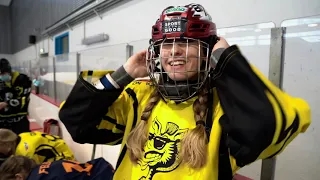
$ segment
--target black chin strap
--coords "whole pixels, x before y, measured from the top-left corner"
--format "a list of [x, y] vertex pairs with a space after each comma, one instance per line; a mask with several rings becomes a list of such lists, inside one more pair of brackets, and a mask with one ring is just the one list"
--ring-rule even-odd
[[[201, 75], [200, 81], [196, 80], [175, 81], [169, 78], [167, 74], [163, 74], [161, 77], [160, 82], [162, 82], [162, 84], [159, 84], [159, 91], [164, 95], [174, 97], [181, 97], [178, 99], [189, 99], [197, 95], [196, 91], [198, 91], [198, 85], [203, 79], [203, 77]], [[184, 101], [178, 100], [174, 100], [177, 105], [182, 102]], [[204, 69], [205, 64], [202, 64], [200, 69]], [[191, 96], [189, 96], [193, 94], [195, 95]], [[164, 69], [161, 70], [164, 71]]]
[[[174, 81], [170, 80], [169, 80], [160, 85], [159, 86], [159, 90], [162, 94], [173, 97], [181, 97], [181, 99], [185, 99], [189, 97], [189, 93], [192, 94], [197, 91], [197, 87], [196, 82], [188, 81], [178, 81], [175, 83]], [[178, 100], [175, 101], [177, 104], [180, 103], [182, 102]]]

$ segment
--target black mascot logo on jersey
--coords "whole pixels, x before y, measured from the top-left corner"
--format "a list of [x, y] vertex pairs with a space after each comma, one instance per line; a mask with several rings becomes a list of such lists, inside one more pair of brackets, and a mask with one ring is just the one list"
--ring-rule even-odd
[[161, 173], [170, 172], [176, 169], [180, 165], [181, 161], [178, 155], [180, 148], [180, 143], [181, 139], [188, 129], [179, 129], [178, 125], [172, 122], [168, 122], [165, 127], [160, 123], [156, 117], [152, 123], [152, 127], [149, 133], [149, 138], [146, 144], [145, 148], [145, 152], [144, 156], [138, 163], [140, 166], [142, 171], [148, 171], [147, 175], [140, 178], [140, 180], [151, 180], [156, 173], [161, 172]]

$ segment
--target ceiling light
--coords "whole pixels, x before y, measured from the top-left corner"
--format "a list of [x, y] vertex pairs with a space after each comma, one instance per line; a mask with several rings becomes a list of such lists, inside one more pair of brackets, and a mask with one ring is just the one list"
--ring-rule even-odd
[[314, 27], [318, 26], [318, 24], [308, 24], [308, 27]]

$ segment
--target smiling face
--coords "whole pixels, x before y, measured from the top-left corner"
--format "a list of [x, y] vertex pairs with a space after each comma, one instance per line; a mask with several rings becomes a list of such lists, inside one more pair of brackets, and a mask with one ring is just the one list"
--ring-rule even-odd
[[160, 39], [151, 43], [148, 49], [146, 65], [150, 78], [157, 88], [163, 98], [178, 101], [184, 101], [196, 94], [205, 82], [210, 71], [209, 61], [208, 60], [210, 49], [209, 45], [206, 40], [202, 41], [198, 39], [188, 38], [189, 37], [180, 38]]
[[191, 80], [198, 78], [198, 73], [200, 73], [200, 68], [203, 63], [205, 63], [206, 57], [207, 57], [204, 51], [205, 44], [199, 40], [192, 39], [180, 40], [166, 39], [162, 44], [160, 52], [160, 59], [161, 65], [164, 71], [168, 74], [169, 78], [176, 81]]

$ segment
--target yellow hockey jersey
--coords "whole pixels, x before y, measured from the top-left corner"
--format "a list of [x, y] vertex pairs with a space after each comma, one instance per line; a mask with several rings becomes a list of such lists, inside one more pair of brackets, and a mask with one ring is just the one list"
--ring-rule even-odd
[[185, 164], [181, 164], [179, 157], [180, 142], [187, 131], [195, 127], [194, 113], [192, 105], [196, 97], [179, 104], [169, 101], [160, 100], [158, 104], [153, 108], [152, 113], [148, 121], [148, 140], [145, 145], [143, 158], [135, 165], [130, 161], [126, 143], [127, 136], [139, 121], [143, 110], [146, 105], [151, 94], [155, 89], [151, 82], [139, 81], [134, 81], [123, 89], [108, 89], [100, 90], [95, 88], [92, 83], [111, 71], [83, 71], [66, 101], [62, 105], [59, 116], [75, 141], [79, 143], [106, 144], [112, 145], [117, 144], [122, 144], [114, 178], [116, 180], [166, 180], [171, 179], [198, 180], [228, 180], [218, 175], [221, 171], [221, 140], [223, 132], [227, 134], [226, 143], [229, 151], [228, 155], [233, 175], [240, 168], [259, 159], [271, 158], [282, 152], [287, 145], [301, 132], [305, 131], [311, 123], [309, 106], [304, 100], [292, 97], [282, 91], [275, 86], [256, 69], [249, 64], [236, 47], [231, 47], [223, 53], [216, 68], [215, 74], [211, 77], [214, 85], [212, 89], [213, 94], [212, 101], [212, 123], [209, 128], [208, 162], [202, 169], [191, 169]]
[[60, 136], [49, 135], [45, 133], [35, 131], [33, 132], [27, 132], [19, 134], [19, 142], [16, 148], [16, 152], [15, 155], [27, 156], [28, 157], [34, 160], [38, 164], [40, 164], [44, 162], [52, 162], [58, 160], [75, 160], [74, 157], [73, 153], [64, 140], [59, 137]]

